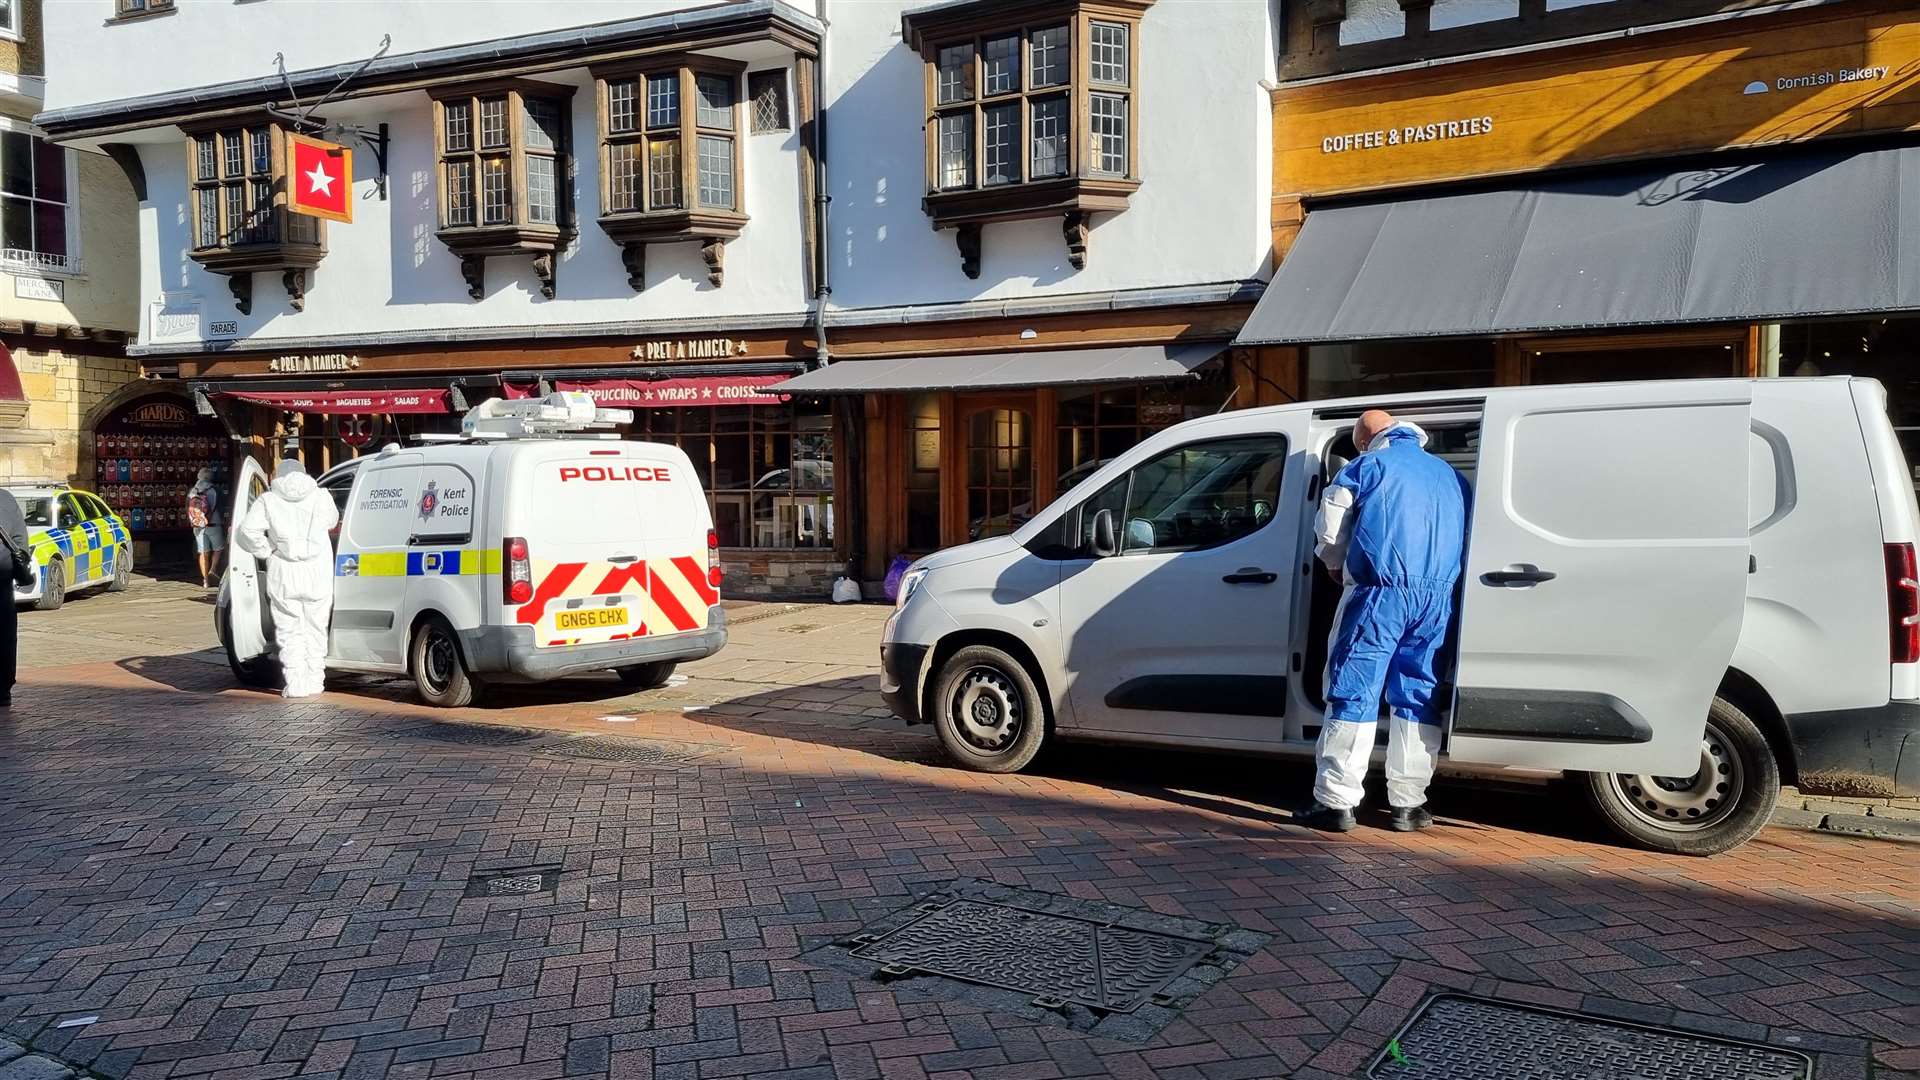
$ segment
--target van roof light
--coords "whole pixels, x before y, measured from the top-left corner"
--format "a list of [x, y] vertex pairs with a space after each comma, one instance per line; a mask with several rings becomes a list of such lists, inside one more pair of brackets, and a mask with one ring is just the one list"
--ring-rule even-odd
[[550, 393], [546, 397], [511, 400], [498, 398], [489, 399], [468, 410], [462, 422], [462, 437], [477, 439], [493, 439], [523, 437], [547, 437], [576, 434], [607, 436], [616, 426], [633, 422], [633, 410], [600, 408], [588, 393], [576, 391]]

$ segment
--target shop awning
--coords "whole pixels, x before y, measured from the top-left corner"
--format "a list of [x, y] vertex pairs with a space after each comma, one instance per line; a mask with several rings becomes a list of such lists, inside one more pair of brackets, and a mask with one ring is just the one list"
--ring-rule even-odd
[[1224, 342], [1063, 350], [1036, 350], [975, 354], [839, 361], [778, 384], [778, 391], [799, 395], [826, 395], [917, 391], [1010, 389], [1065, 385], [1162, 381], [1185, 378], [1225, 348]]
[[219, 396], [233, 400], [289, 412], [320, 414], [444, 414], [451, 411], [447, 389], [412, 389], [305, 391], [222, 390]]
[[1236, 342], [1249, 345], [1531, 332], [1873, 313], [1920, 307], [1920, 146], [1861, 150], [1799, 151], [1688, 167], [1585, 175], [1496, 190], [1315, 209]]
[[[769, 388], [790, 379], [789, 373], [697, 376], [656, 379], [552, 379], [550, 384], [552, 391], [585, 391], [601, 406], [622, 408], [706, 407], [732, 405], [781, 404], [788, 399], [781, 393], [770, 392]], [[509, 398], [525, 398], [538, 394], [537, 382], [510, 380], [503, 386]]]

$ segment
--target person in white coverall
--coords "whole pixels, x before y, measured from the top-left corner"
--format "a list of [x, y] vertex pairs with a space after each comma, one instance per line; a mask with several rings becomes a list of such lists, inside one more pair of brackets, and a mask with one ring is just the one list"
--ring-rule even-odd
[[280, 461], [269, 490], [251, 504], [236, 537], [240, 548], [268, 561], [266, 593], [271, 610], [284, 682], [283, 696], [294, 699], [322, 693], [332, 601], [334, 561], [330, 533], [338, 524], [338, 510], [330, 494], [321, 492], [300, 461], [290, 458]]
[[1464, 553], [1470, 488], [1463, 475], [1424, 449], [1427, 433], [1378, 409], [1359, 416], [1352, 435], [1359, 454], [1330, 481], [1316, 519], [1317, 555], [1344, 588], [1331, 637], [1326, 678], [1326, 715], [1317, 746], [1314, 804], [1297, 818], [1311, 827], [1344, 832], [1353, 827], [1371, 757], [1383, 694], [1391, 713], [1386, 769], [1392, 828], [1414, 832], [1432, 825], [1423, 803], [1441, 743], [1442, 703], [1435, 701]]

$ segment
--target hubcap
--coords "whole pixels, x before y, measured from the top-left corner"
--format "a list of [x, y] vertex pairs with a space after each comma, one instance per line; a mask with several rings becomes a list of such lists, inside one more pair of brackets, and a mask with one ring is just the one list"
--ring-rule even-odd
[[1012, 682], [1004, 673], [990, 667], [976, 667], [968, 670], [959, 682], [951, 707], [957, 733], [971, 746], [984, 752], [997, 752], [1006, 748], [1020, 733], [1024, 720], [1018, 694]]
[[1645, 822], [1667, 831], [1688, 832], [1704, 829], [1724, 820], [1737, 806], [1744, 789], [1744, 769], [1726, 736], [1709, 722], [1702, 740], [1698, 770], [1691, 776], [1680, 777], [1639, 774], [1610, 774], [1609, 780], [1620, 802]]
[[430, 631], [425, 651], [424, 662], [426, 681], [436, 694], [444, 692], [451, 682], [456, 661], [453, 643], [445, 634]]

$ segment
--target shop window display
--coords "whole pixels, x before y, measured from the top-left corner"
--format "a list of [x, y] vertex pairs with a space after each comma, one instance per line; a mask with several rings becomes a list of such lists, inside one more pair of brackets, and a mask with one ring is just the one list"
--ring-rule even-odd
[[676, 445], [689, 455], [708, 497], [721, 547], [767, 549], [830, 549], [834, 543], [832, 417], [825, 403], [797, 403], [786, 406], [737, 406], [642, 410], [636, 418], [633, 437]]
[[1060, 498], [1099, 467], [1152, 434], [1174, 424], [1220, 411], [1227, 403], [1234, 386], [1226, 363], [1216, 360], [1200, 368], [1198, 381], [1061, 390], [1057, 398], [1057, 491]]
[[1495, 381], [1495, 343], [1484, 339], [1348, 343], [1310, 346], [1306, 351], [1306, 396], [1311, 400], [1492, 386]]

